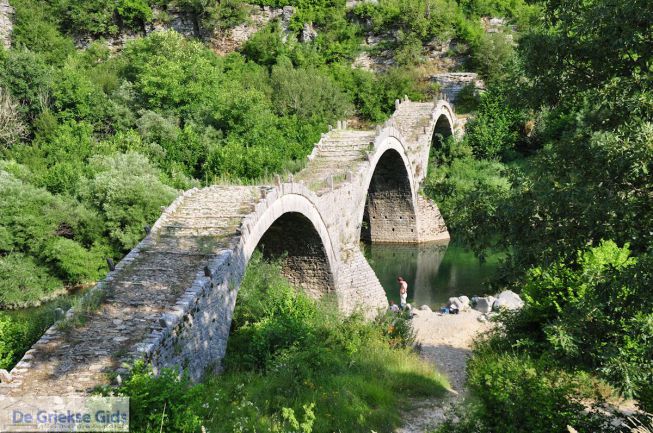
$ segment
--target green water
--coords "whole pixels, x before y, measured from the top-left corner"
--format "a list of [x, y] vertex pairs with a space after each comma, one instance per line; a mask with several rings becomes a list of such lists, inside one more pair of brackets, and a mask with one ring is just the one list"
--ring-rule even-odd
[[502, 255], [496, 254], [488, 255], [485, 262], [481, 263], [472, 252], [463, 246], [452, 244], [440, 244], [431, 243], [422, 245], [400, 244], [364, 244], [365, 255], [390, 299], [399, 302], [399, 291], [396, 277], [402, 275], [408, 284], [408, 302], [416, 307], [425, 304], [437, 309], [448, 301], [448, 297], [464, 295], [471, 296], [486, 293], [487, 281], [492, 278], [498, 267]]

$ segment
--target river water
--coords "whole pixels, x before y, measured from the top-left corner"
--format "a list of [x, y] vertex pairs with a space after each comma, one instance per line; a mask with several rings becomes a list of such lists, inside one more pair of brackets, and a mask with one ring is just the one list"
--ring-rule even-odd
[[498, 267], [501, 256], [497, 254], [488, 255], [485, 262], [481, 263], [470, 250], [461, 245], [441, 243], [429, 243], [427, 244], [363, 244], [365, 255], [384, 288], [389, 299], [399, 303], [399, 294], [397, 276], [402, 276], [408, 282], [408, 302], [415, 306], [428, 305], [433, 309], [439, 309], [452, 296], [466, 295], [470, 297], [487, 292], [487, 281], [492, 278]]

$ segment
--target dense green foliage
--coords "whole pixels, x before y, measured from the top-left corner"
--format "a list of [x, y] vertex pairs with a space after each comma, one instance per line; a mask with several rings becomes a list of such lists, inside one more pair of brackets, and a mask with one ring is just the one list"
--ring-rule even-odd
[[118, 391], [131, 397], [131, 430], [138, 432], [159, 432], [162, 426], [165, 432], [196, 432], [203, 425], [209, 431], [232, 432], [352, 432], [369, 431], [390, 432], [400, 422], [398, 407], [406, 408], [406, 398], [413, 396], [438, 395], [444, 392], [445, 382], [409, 348], [404, 347], [411, 337], [410, 322], [393, 314], [371, 323], [356, 315], [345, 318], [328, 302], [319, 303], [296, 291], [281, 277], [279, 265], [266, 263], [256, 256], [249, 266], [239, 292], [223, 374], [209, 378], [200, 385], [193, 385], [170, 370], [155, 378], [143, 367], [137, 367]]
[[606, 396], [602, 392], [610, 389], [583, 373], [566, 371], [523, 353], [502, 352], [503, 347], [490, 341], [476, 346], [473, 357], [468, 364], [468, 385], [472, 396], [464, 408], [459, 408], [459, 423], [449, 420], [438, 428], [436, 432], [475, 433], [492, 433], [496, 432], [515, 433], [560, 433], [569, 432], [568, 426], [572, 426], [577, 431], [598, 433], [620, 431], [611, 428], [599, 411], [587, 402], [603, 402]]
[[[519, 312], [501, 316], [502, 332], [478, 346], [469, 368], [469, 383], [474, 395], [465, 420], [453, 431], [565, 432], [568, 424], [580, 431], [614, 431], [610, 426], [601, 426], [578, 406], [613, 398], [612, 393], [635, 399], [641, 408], [651, 411], [651, 384], [653, 380], [653, 303], [651, 281], [653, 168], [652, 47], [653, 6], [646, 2], [613, 2], [602, 0], [580, 2], [544, 0], [545, 22], [520, 37], [516, 57], [505, 65], [505, 77], [499, 77], [482, 97], [476, 117], [469, 122], [464, 142], [446, 146], [442, 175], [429, 177], [430, 193], [442, 200], [444, 215], [454, 222], [453, 229], [468, 238], [472, 232], [477, 252], [502, 246], [508, 254], [502, 281], [521, 291], [527, 306]], [[499, 195], [487, 190], [497, 180], [479, 170], [461, 175], [458, 167], [497, 164], [496, 175], [509, 185]], [[602, 396], [588, 394], [587, 388], [601, 381]], [[475, 182], [465, 189], [463, 181]], [[442, 162], [442, 152], [433, 159]]]
[[0, 355], [0, 369], [11, 369], [20, 359], [26, 350], [38, 340], [57, 317], [57, 308], [64, 310], [70, 307], [72, 302], [70, 298], [61, 298], [42, 306], [16, 311], [0, 311]]

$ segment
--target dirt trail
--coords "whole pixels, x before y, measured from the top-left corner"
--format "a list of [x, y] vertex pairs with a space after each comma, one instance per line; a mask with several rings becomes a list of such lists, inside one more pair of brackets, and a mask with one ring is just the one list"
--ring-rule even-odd
[[467, 360], [471, 353], [471, 346], [475, 337], [490, 330], [493, 325], [479, 321], [480, 312], [473, 310], [454, 315], [442, 315], [438, 313], [427, 311], [416, 311], [417, 316], [413, 318], [413, 325], [417, 335], [417, 340], [422, 346], [421, 355], [430, 362], [434, 364], [434, 367], [448, 378], [452, 388], [447, 397], [411, 401], [413, 409], [405, 417], [403, 426], [395, 431], [398, 433], [427, 433], [441, 423], [448, 408], [464, 396], [465, 370]]

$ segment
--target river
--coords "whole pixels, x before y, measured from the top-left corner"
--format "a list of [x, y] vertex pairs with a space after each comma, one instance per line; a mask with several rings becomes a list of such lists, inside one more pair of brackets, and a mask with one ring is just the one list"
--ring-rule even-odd
[[464, 295], [470, 296], [482, 294], [487, 291], [487, 282], [497, 271], [502, 256], [498, 254], [490, 254], [482, 264], [469, 249], [457, 244], [435, 243], [426, 244], [363, 244], [365, 255], [384, 288], [389, 299], [399, 302], [397, 276], [403, 276], [408, 284], [408, 302], [415, 306], [428, 305], [433, 309], [439, 309], [450, 297]]

